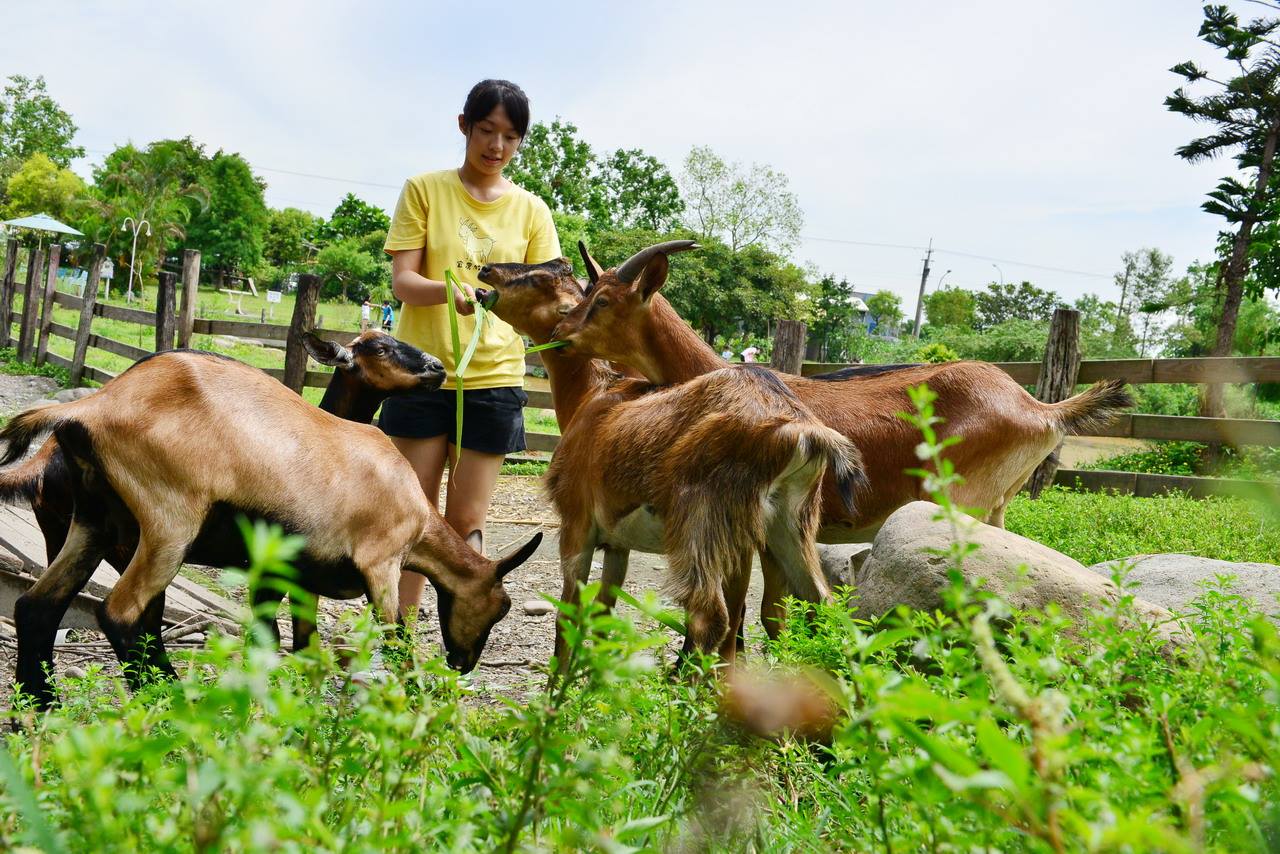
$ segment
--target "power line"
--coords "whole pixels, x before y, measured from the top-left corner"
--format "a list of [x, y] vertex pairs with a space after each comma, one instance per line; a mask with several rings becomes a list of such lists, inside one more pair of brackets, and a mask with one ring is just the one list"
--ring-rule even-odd
[[[1010, 259], [988, 256], [954, 250], [935, 248], [934, 253], [945, 254], [979, 260], [991, 261], [1040, 270], [1104, 279], [1111, 279], [1110, 275], [1053, 266], [1037, 264]], [[929, 248], [924, 246], [849, 240], [802, 235], [802, 240], [862, 246], [920, 251], [925, 251]]]

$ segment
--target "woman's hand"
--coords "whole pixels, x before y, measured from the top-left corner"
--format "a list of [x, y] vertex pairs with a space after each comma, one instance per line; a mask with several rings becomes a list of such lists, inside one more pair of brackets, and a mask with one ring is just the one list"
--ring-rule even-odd
[[[470, 315], [474, 313], [475, 309], [475, 294], [473, 289], [469, 284], [459, 281], [457, 283], [462, 292], [455, 288], [451, 288], [454, 304], [458, 314], [465, 315]], [[444, 286], [449, 287], [446, 282]]]

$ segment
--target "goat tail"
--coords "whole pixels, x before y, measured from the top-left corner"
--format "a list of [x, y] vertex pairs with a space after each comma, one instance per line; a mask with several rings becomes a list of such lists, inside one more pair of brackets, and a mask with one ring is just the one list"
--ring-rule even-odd
[[39, 491], [41, 481], [49, 461], [36, 455], [16, 466], [0, 469], [0, 503], [8, 504], [18, 501], [34, 502]]
[[[6, 442], [6, 448], [0, 459], [0, 467], [7, 466], [24, 455], [32, 442], [39, 436], [51, 431], [73, 414], [67, 410], [74, 404], [51, 403], [41, 404], [26, 410], [13, 417], [0, 431], [0, 441]], [[21, 471], [22, 467], [14, 471]]]
[[1125, 388], [1125, 383], [1120, 380], [1106, 380], [1097, 383], [1081, 393], [1058, 403], [1046, 405], [1049, 417], [1056, 427], [1065, 434], [1078, 435], [1106, 426], [1118, 415], [1135, 405], [1134, 399]]
[[814, 422], [806, 424], [799, 424], [801, 449], [811, 456], [821, 456], [831, 471], [839, 495], [846, 511], [852, 515], [855, 510], [855, 495], [866, 483], [865, 470], [862, 456], [858, 448], [848, 437], [825, 425]]

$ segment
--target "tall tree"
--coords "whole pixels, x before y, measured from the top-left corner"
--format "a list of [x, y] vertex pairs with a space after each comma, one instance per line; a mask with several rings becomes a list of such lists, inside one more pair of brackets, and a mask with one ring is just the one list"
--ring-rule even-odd
[[753, 164], [749, 169], [738, 163], [728, 163], [708, 147], [694, 147], [686, 158], [680, 182], [686, 205], [685, 219], [688, 226], [701, 235], [721, 237], [733, 251], [756, 245], [785, 255], [797, 243], [803, 224], [803, 213], [785, 175], [766, 165]]
[[925, 312], [928, 325], [941, 328], [946, 327], [972, 328], [975, 321], [975, 304], [974, 295], [969, 291], [960, 288], [944, 287], [925, 296]]
[[91, 240], [105, 243], [122, 272], [126, 271], [132, 254], [133, 234], [120, 229], [128, 216], [137, 223], [148, 222], [151, 229], [139, 231], [135, 264], [138, 281], [151, 282], [168, 247], [179, 245], [186, 235], [186, 227], [192, 217], [208, 205], [210, 193], [200, 182], [200, 149], [188, 140], [161, 140], [141, 150], [130, 143], [113, 150], [95, 171], [94, 194], [82, 229]]
[[389, 264], [385, 261], [373, 258], [358, 238], [346, 238], [327, 245], [319, 251], [316, 260], [316, 270], [321, 279], [321, 296], [360, 301], [368, 297], [375, 288], [390, 280]]
[[551, 209], [568, 214], [585, 214], [590, 212], [593, 190], [592, 181], [594, 173], [595, 156], [590, 145], [579, 138], [576, 125], [557, 118], [549, 125], [538, 122], [529, 129], [507, 170], [510, 179], [546, 202]]
[[43, 76], [37, 76], [34, 80], [22, 75], [11, 75], [0, 97], [0, 160], [10, 160], [20, 163], [36, 153], [43, 153], [57, 166], [67, 168], [73, 159], [84, 155], [84, 148], [72, 144], [77, 128], [70, 115], [49, 96]]
[[265, 260], [276, 267], [282, 268], [304, 262], [311, 254], [307, 244], [313, 241], [322, 220], [309, 212], [296, 208], [288, 207], [280, 210], [272, 209], [268, 210], [263, 252]]
[[880, 290], [867, 299], [866, 303], [869, 311], [876, 321], [876, 331], [883, 335], [897, 330], [904, 318], [901, 297], [888, 290]]
[[[1275, 155], [1280, 138], [1280, 51], [1274, 38], [1280, 20], [1259, 18], [1244, 24], [1224, 5], [1206, 5], [1198, 37], [1221, 51], [1239, 73], [1223, 81], [1215, 78], [1191, 61], [1183, 62], [1170, 69], [1191, 85], [1202, 81], [1215, 87], [1213, 93], [1194, 99], [1183, 85], [1164, 101], [1169, 110], [1214, 127], [1210, 133], [1176, 149], [1179, 156], [1192, 163], [1231, 153], [1248, 182], [1229, 177], [1221, 182], [1202, 207], [1235, 227], [1226, 264], [1220, 268], [1221, 306], [1212, 356], [1230, 356], [1249, 263], [1249, 251], [1253, 230], [1269, 206]], [[1223, 416], [1222, 385], [1210, 385], [1203, 401], [1202, 415]]]
[[349, 192], [335, 208], [329, 220], [320, 224], [317, 229], [316, 235], [319, 240], [328, 243], [336, 242], [349, 238], [360, 238], [379, 231], [386, 232], [390, 225], [390, 217], [380, 208], [362, 200]]
[[220, 283], [231, 273], [250, 269], [261, 260], [268, 219], [264, 195], [265, 183], [253, 174], [247, 162], [238, 154], [219, 151], [201, 165], [201, 184], [209, 193], [209, 205], [194, 216], [187, 228], [186, 245], [201, 250], [203, 267], [216, 272]]
[[589, 203], [593, 223], [616, 228], [637, 227], [658, 231], [670, 230], [678, 224], [684, 208], [678, 185], [666, 167], [660, 161], [638, 149], [618, 149], [598, 164]]
[[[1173, 257], [1154, 248], [1123, 252], [1121, 270], [1115, 274], [1115, 281], [1121, 290], [1120, 301], [1114, 305], [1115, 316], [1112, 324], [1113, 346], [1120, 349], [1136, 341], [1138, 354], [1144, 355], [1156, 314], [1141, 311], [1143, 306], [1159, 299], [1170, 287]], [[1141, 332], [1135, 330], [1134, 317], [1136, 313]]]
[[37, 152], [26, 159], [15, 173], [10, 177], [7, 189], [7, 202], [0, 206], [0, 217], [11, 218], [39, 213], [44, 213], [74, 225], [78, 215], [76, 207], [84, 202], [88, 192], [84, 181], [68, 168], [60, 167], [42, 152]]
[[825, 360], [843, 356], [843, 344], [856, 322], [857, 313], [852, 305], [853, 289], [846, 277], [839, 280], [829, 274], [820, 279], [815, 289], [812, 302], [811, 334], [820, 341]]
[[987, 285], [987, 289], [976, 293], [974, 298], [977, 318], [976, 329], [987, 329], [1012, 319], [1040, 322], [1047, 322], [1055, 308], [1063, 303], [1055, 292], [1042, 289], [1025, 280], [1017, 284], [992, 282]]

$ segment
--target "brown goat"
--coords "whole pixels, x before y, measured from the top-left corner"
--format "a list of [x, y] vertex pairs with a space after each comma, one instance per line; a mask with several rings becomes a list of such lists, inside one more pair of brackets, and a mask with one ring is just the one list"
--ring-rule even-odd
[[[938, 396], [934, 410], [945, 419], [939, 435], [965, 437], [947, 453], [966, 481], [952, 495], [960, 505], [985, 510], [988, 523], [1002, 527], [1005, 508], [1041, 461], [1054, 451], [1064, 435], [1106, 423], [1117, 411], [1133, 405], [1121, 382], [1103, 382], [1059, 404], [1038, 402], [1000, 369], [981, 362], [959, 362], [951, 364], [854, 368], [815, 378], [783, 376], [784, 381], [821, 421], [852, 440], [865, 454], [867, 484], [853, 510], [838, 500], [830, 477], [824, 488], [822, 543], [867, 541], [892, 510], [924, 496], [922, 482], [904, 472], [919, 465], [915, 452], [919, 434], [896, 414], [912, 408], [906, 389], [926, 382]], [[626, 364], [657, 384], [683, 382], [726, 365], [675, 312], [659, 292], [668, 277], [668, 253], [695, 248], [693, 241], [676, 241], [644, 249], [615, 270], [605, 271], [580, 244], [591, 282], [583, 300], [564, 315], [552, 336], [581, 358], [593, 357]], [[778, 626], [781, 572], [762, 554], [766, 584], [763, 608], [771, 634]]]
[[[852, 444], [820, 424], [770, 372], [746, 367], [717, 371], [670, 389], [654, 389], [642, 381], [621, 379], [596, 360], [552, 350], [543, 353], [563, 434], [547, 476], [550, 493], [561, 517], [562, 599], [572, 600], [578, 584], [587, 579], [595, 548], [605, 548], [602, 601], [612, 606], [615, 587], [623, 583], [630, 549], [669, 555], [669, 589], [689, 613], [686, 649], [718, 650], [726, 660], [733, 661], [753, 550], [768, 550], [782, 566], [791, 590], [803, 599], [818, 600], [830, 592], [816, 565], [813, 540], [819, 512], [817, 486], [827, 463], [850, 501], [860, 462]], [[567, 259], [536, 265], [500, 264], [483, 267], [478, 278], [498, 291], [494, 312], [525, 334], [542, 341], [580, 296]], [[564, 650], [557, 632], [557, 655]]]
[[[379, 430], [322, 412], [256, 368], [213, 354], [169, 351], [142, 360], [91, 396], [76, 402], [30, 409], [15, 417], [0, 433], [9, 444], [0, 466], [20, 456], [38, 434], [52, 430], [69, 463], [75, 510], [65, 544], [49, 568], [14, 608], [19, 637], [18, 680], [44, 704], [53, 698], [42, 667], [52, 659], [53, 612], [60, 615], [107, 552], [136, 524], [136, 548], [127, 568], [99, 610], [99, 623], [122, 661], [144, 660], [172, 675], [162, 650], [137, 648], [151, 613], [186, 556], [199, 551], [215, 565], [244, 565], [248, 558], [234, 521], [240, 515], [271, 520], [307, 539], [297, 563], [299, 586], [317, 595], [345, 599], [365, 594], [383, 620], [398, 620], [398, 579], [401, 568], [425, 574], [438, 592], [442, 636], [450, 665], [465, 671], [474, 668], [492, 627], [511, 607], [501, 578], [528, 558], [542, 537], [538, 534], [512, 555], [495, 563], [474, 552], [443, 520], [423, 494], [410, 465]], [[443, 381], [443, 368], [435, 358], [425, 357], [435, 387]]]
[[[435, 381], [434, 373], [423, 352], [382, 332], [369, 329], [344, 346], [307, 332], [302, 336], [303, 344], [313, 359], [335, 369], [319, 405], [321, 409], [347, 420], [368, 424], [384, 399]], [[54, 437], [50, 437], [34, 455], [15, 466], [0, 470], [0, 503], [24, 499], [29, 503], [46, 543], [46, 564], [53, 561], [65, 541], [73, 513], [72, 485], [65, 458]], [[295, 604], [292, 613], [294, 651], [304, 648], [315, 633], [315, 607], [303, 611]], [[121, 574], [125, 570], [136, 547], [136, 525], [131, 525], [132, 536], [127, 536], [105, 556], [106, 562]], [[255, 609], [276, 597], [271, 587], [261, 585], [256, 592]], [[159, 637], [162, 606], [155, 612], [155, 624], [147, 627], [148, 634]], [[201, 564], [214, 563], [197, 550], [188, 556], [187, 562]]]

